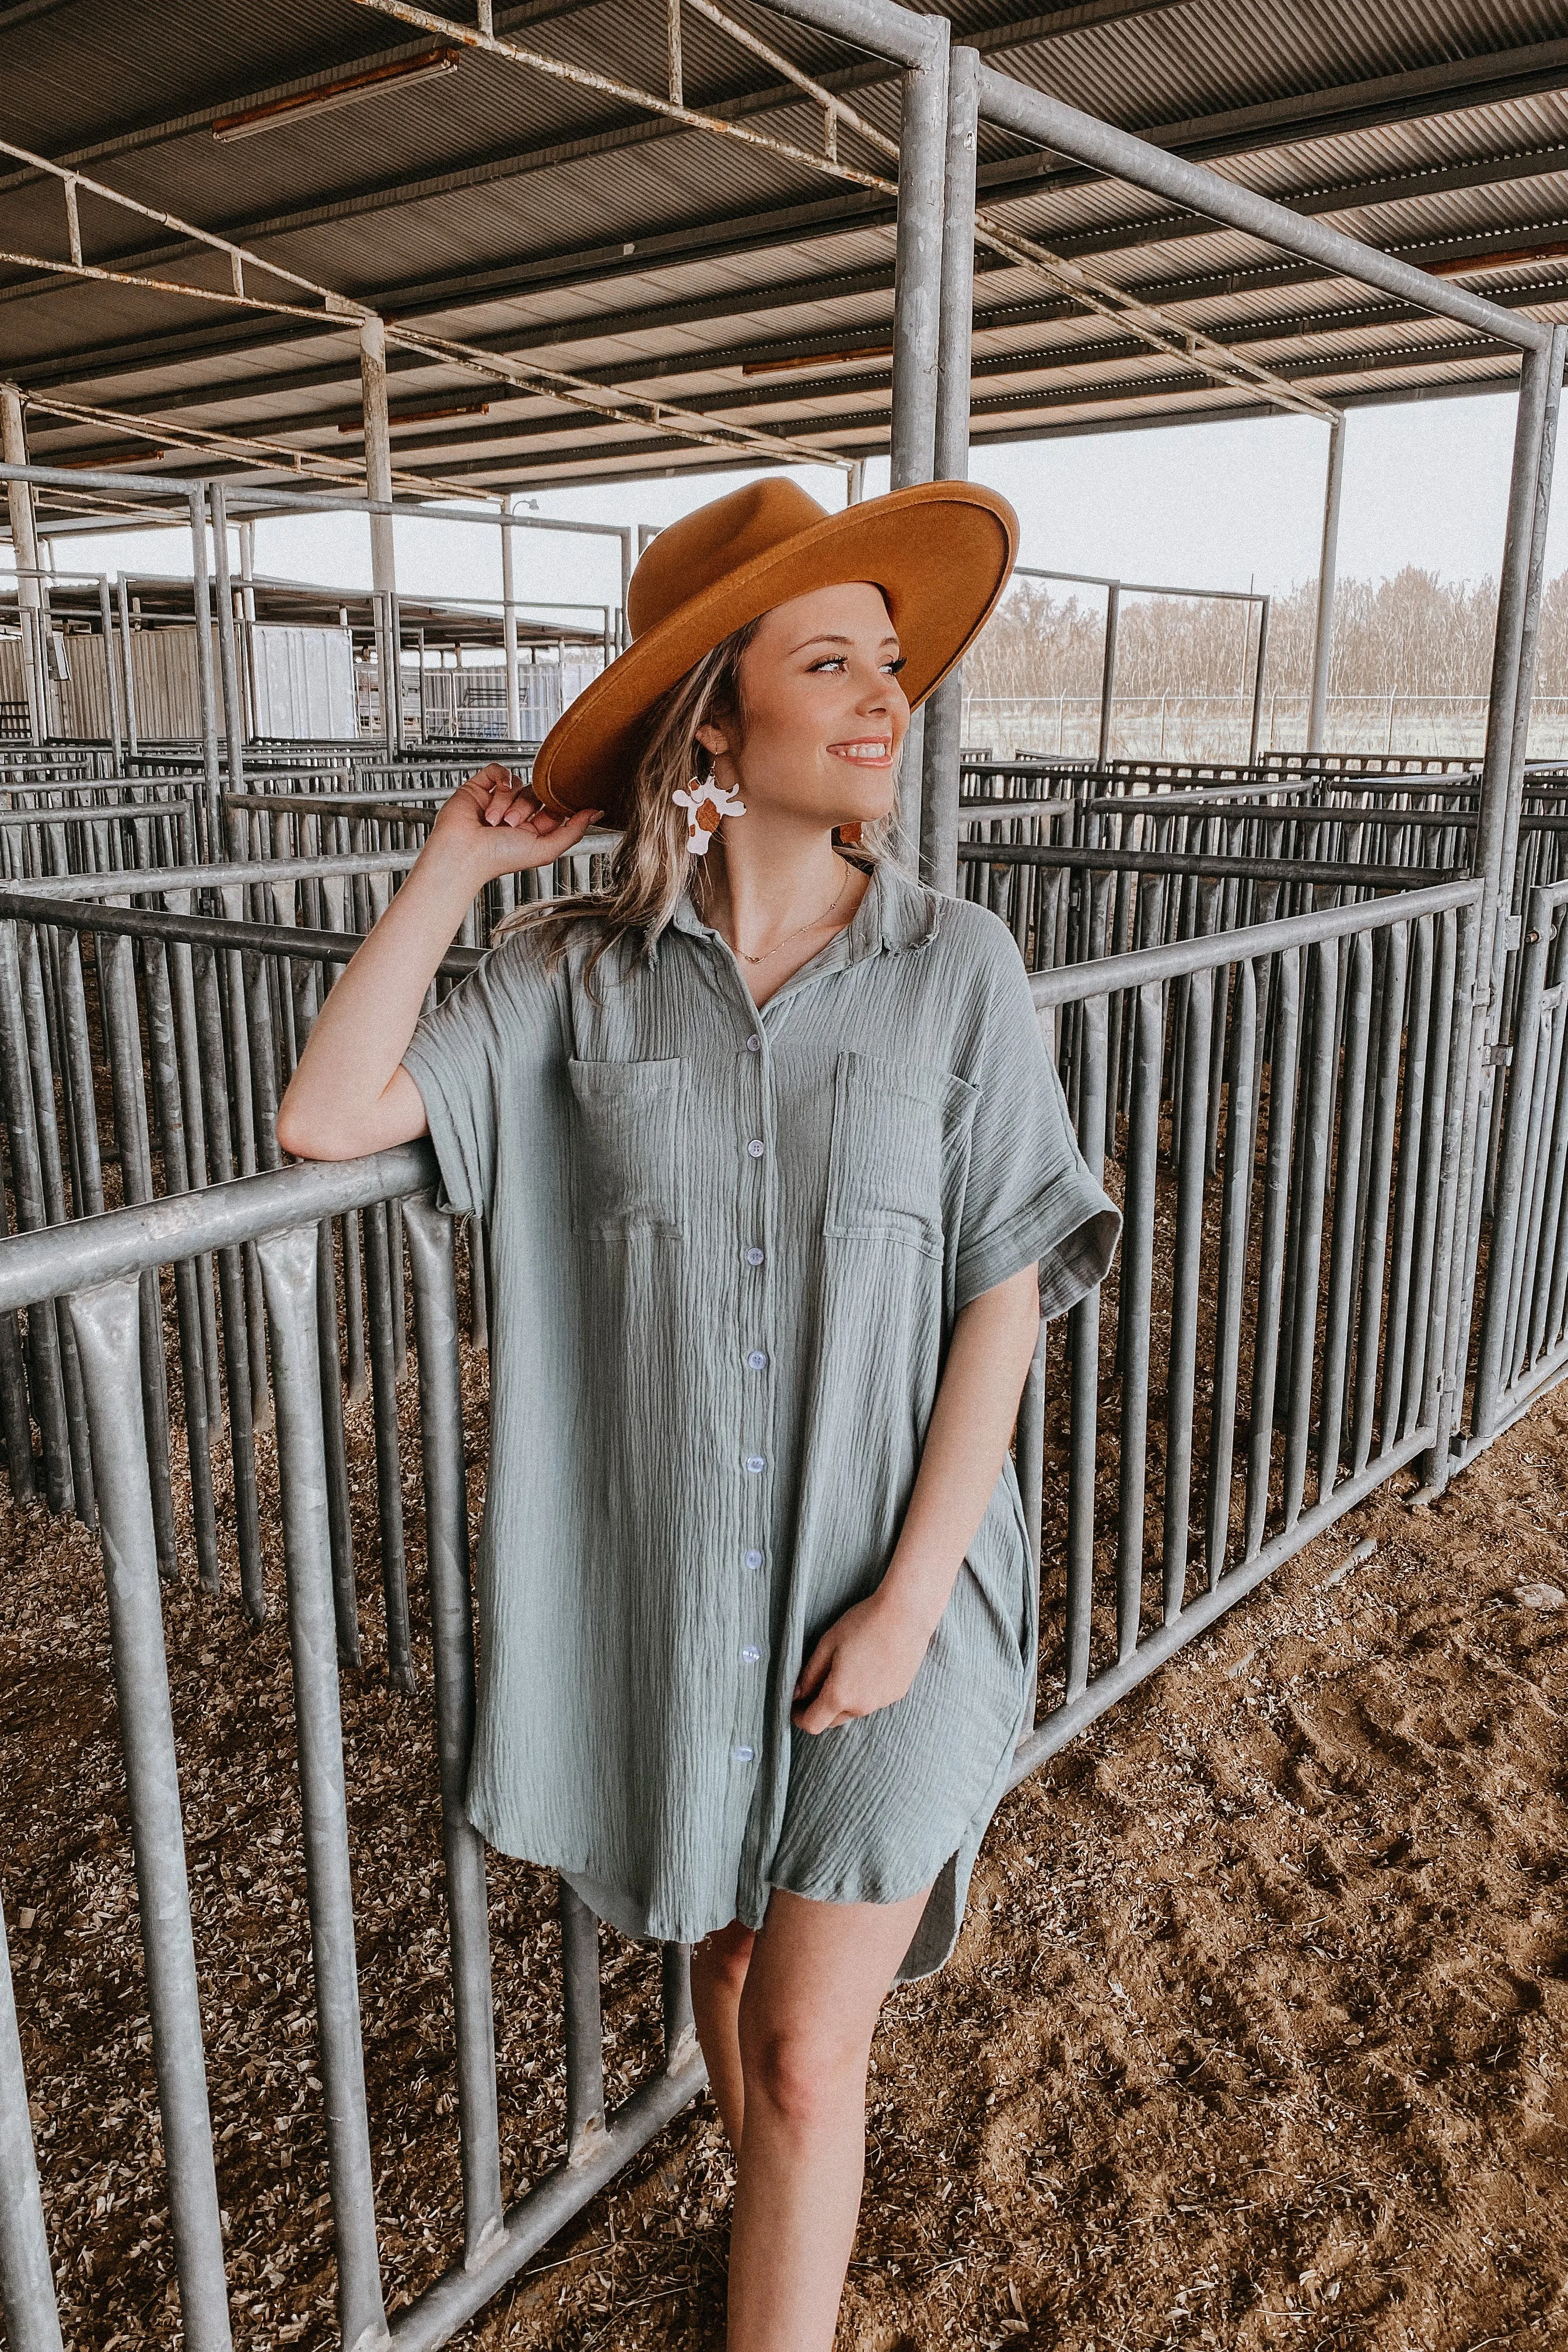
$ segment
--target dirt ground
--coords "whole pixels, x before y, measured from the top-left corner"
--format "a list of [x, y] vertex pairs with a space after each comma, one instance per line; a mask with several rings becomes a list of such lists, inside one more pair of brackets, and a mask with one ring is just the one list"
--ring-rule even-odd
[[[1035, 2345], [1095, 2352], [1211, 2345], [1247, 2352], [1480, 2352], [1488, 2346], [1568, 2347], [1568, 1397], [1559, 1395], [1514, 1429], [1432, 1509], [1379, 1495], [1005, 1803], [985, 1843], [960, 1948], [945, 1972], [891, 1999], [874, 2053], [868, 2191], [838, 2342], [845, 2352]], [[70, 2352], [179, 2340], [96, 1540], [36, 1507], [0, 1513], [0, 1752], [8, 1823], [0, 1875]], [[237, 2345], [331, 2344], [332, 2269], [280, 1601], [263, 1628], [179, 1585], [165, 1604]], [[460, 2245], [451, 2040], [422, 1589], [413, 1587], [420, 1695], [391, 1698], [368, 1598], [365, 1668], [342, 1682], [369, 2081], [388, 2299], [406, 2302]], [[471, 2347], [719, 2347], [731, 2170], [707, 2103], [681, 2119], [458, 2340]], [[492, 1874], [498, 2053], [509, 2194], [558, 2160], [563, 2126], [552, 1887], [547, 1875], [500, 1861]], [[605, 1933], [607, 2065], [613, 2097], [647, 2068], [657, 2046], [657, 1961]], [[367, 1411], [350, 1428], [367, 1559], [374, 1505]], [[409, 1471], [410, 1556], [418, 1558], [417, 1475]]]

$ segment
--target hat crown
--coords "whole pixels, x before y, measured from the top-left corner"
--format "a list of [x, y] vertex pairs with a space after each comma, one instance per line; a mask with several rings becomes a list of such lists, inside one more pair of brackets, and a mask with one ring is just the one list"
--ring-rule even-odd
[[704, 506], [661, 530], [644, 552], [632, 573], [626, 598], [626, 623], [634, 640], [732, 572], [826, 519], [827, 512], [798, 485], [783, 478], [754, 482]]

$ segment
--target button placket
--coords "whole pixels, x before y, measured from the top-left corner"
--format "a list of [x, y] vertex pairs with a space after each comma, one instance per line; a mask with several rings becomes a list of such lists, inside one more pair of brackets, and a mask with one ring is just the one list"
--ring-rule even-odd
[[761, 1747], [766, 1676], [757, 1671], [764, 1660], [769, 1613], [765, 1577], [772, 1488], [772, 1359], [767, 1344], [768, 1251], [772, 1187], [770, 1062], [760, 1029], [748, 1033], [738, 1059], [742, 1264], [740, 1279], [740, 1314], [735, 1343], [739, 1356], [742, 1402], [739, 1453], [742, 1483], [740, 1622], [737, 1659], [740, 1679], [731, 1756], [739, 1764], [752, 1763]]

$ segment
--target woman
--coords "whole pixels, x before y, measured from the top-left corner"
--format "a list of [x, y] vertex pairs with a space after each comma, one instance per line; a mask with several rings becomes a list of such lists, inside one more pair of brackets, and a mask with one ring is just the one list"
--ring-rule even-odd
[[[490, 1465], [479, 1581], [481, 1679], [468, 1812], [499, 1848], [558, 1868], [595, 1912], [626, 1934], [693, 1943], [693, 2004], [712, 2090], [738, 2161], [728, 2297], [733, 2352], [804, 2352], [830, 2345], [861, 2193], [868, 2050], [890, 1982], [939, 1968], [953, 1946], [973, 1857], [1031, 1708], [1037, 1603], [1008, 1441], [1039, 1327], [1104, 1275], [1119, 1221], [1079, 1159], [1013, 938], [990, 912], [921, 887], [888, 856], [910, 709], [956, 662], [1003, 591], [1016, 541], [1011, 509], [977, 487], [930, 484], [827, 516], [791, 483], [768, 480], [710, 504], [654, 540], [630, 586], [631, 646], [566, 712], [541, 751], [530, 788], [490, 766], [447, 803], [412, 873], [325, 1003], [279, 1117], [280, 1142], [302, 1156], [345, 1157], [430, 1133], [448, 1208], [488, 1218], [493, 1276]], [[601, 814], [625, 827], [605, 892], [535, 906], [433, 1014], [418, 1016], [438, 961], [484, 883], [561, 857]]]

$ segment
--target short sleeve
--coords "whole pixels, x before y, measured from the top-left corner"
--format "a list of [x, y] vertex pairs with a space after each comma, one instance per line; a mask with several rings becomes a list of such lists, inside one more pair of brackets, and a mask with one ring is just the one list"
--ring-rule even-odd
[[1105, 1277], [1121, 1229], [1120, 1213], [1085, 1167], [1069, 1119], [1063, 1091], [1036, 1011], [1023, 964], [1010, 940], [999, 946], [985, 1025], [985, 1043], [956, 1255], [956, 1308], [1037, 1260], [1042, 1317], [1058, 1317]]
[[517, 950], [505, 944], [495, 950], [419, 1021], [402, 1062], [420, 1092], [440, 1172], [439, 1206], [456, 1214], [488, 1214], [493, 1200], [502, 1089], [508, 1063], [526, 1055], [528, 1032], [537, 1024], [537, 1011], [520, 996]]

